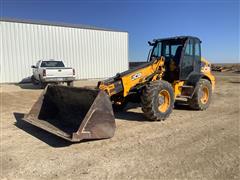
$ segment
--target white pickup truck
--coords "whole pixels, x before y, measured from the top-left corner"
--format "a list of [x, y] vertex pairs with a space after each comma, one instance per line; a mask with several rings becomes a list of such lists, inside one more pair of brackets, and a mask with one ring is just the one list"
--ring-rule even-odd
[[59, 84], [57, 83], [62, 83], [66, 82], [68, 86], [73, 86], [73, 82], [75, 79], [75, 71], [73, 68], [69, 67], [65, 67], [64, 63], [62, 61], [50, 60], [40, 60], [35, 64], [37, 65], [32, 65], [31, 67], [33, 70], [33, 74], [31, 78], [33, 84], [40, 84], [42, 88], [46, 88], [44, 87], [49, 83], [54, 83]]

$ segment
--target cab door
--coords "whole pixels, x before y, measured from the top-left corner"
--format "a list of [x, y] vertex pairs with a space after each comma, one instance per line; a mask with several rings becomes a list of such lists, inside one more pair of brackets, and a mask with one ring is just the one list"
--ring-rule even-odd
[[194, 70], [194, 40], [192, 39], [188, 39], [185, 44], [185, 48], [183, 54], [180, 64], [180, 80], [184, 80], [188, 79], [189, 74], [193, 72]]
[[201, 44], [200, 46], [201, 42], [201, 41], [197, 39], [195, 39], [194, 42], [194, 72], [199, 73], [201, 72]]

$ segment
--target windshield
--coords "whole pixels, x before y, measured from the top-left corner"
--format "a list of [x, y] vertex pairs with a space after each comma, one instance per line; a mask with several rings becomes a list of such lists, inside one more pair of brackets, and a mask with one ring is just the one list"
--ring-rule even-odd
[[166, 41], [158, 42], [154, 47], [152, 53], [152, 57], [160, 57], [162, 56], [167, 57], [176, 56], [181, 53], [184, 43], [183, 41], [172, 40], [170, 41]]
[[161, 48], [162, 44], [160, 41], [159, 43], [156, 44], [158, 45], [155, 45], [152, 51], [152, 57], [160, 57], [162, 53], [161, 52], [162, 46]]
[[64, 65], [62, 61], [42, 61], [41, 66], [42, 67], [64, 67]]

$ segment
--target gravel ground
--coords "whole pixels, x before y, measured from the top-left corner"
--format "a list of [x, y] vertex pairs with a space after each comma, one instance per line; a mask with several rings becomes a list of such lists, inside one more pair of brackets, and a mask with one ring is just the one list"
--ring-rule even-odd
[[[117, 129], [114, 137], [106, 140], [90, 141], [72, 144], [65, 141], [36, 127], [21, 121], [22, 114], [27, 113], [42, 91], [30, 84], [16, 85], [1, 85], [1, 109], [0, 113], [1, 121], [1, 173], [0, 178], [5, 179], [117, 179], [234, 179], [240, 179], [239, 158], [240, 158], [239, 147], [240, 141], [239, 137], [240, 101], [240, 75], [229, 73], [216, 73], [217, 83], [212, 102], [209, 108], [205, 111], [194, 111], [190, 110], [186, 107], [181, 107], [175, 108], [173, 112], [167, 120], [163, 122], [152, 122], [146, 121], [142, 114], [141, 109], [137, 104], [131, 104], [126, 112], [117, 113], [116, 117]], [[88, 86], [95, 85], [97, 81], [78, 81], [75, 86]]]

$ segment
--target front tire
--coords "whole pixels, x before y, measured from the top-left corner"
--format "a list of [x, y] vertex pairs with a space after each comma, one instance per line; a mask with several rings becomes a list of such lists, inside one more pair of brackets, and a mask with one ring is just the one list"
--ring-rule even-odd
[[173, 109], [174, 105], [174, 94], [173, 89], [171, 84], [166, 81], [160, 80], [159, 81], [155, 81], [151, 82], [147, 85], [143, 91], [141, 98], [142, 112], [143, 110], [144, 114], [148, 119], [156, 121], [165, 120], [171, 113]]
[[209, 80], [204, 79], [200, 79], [197, 85], [194, 93], [192, 98], [188, 100], [188, 103], [191, 108], [195, 110], [206, 110], [208, 108], [211, 101], [212, 93], [212, 86]]

